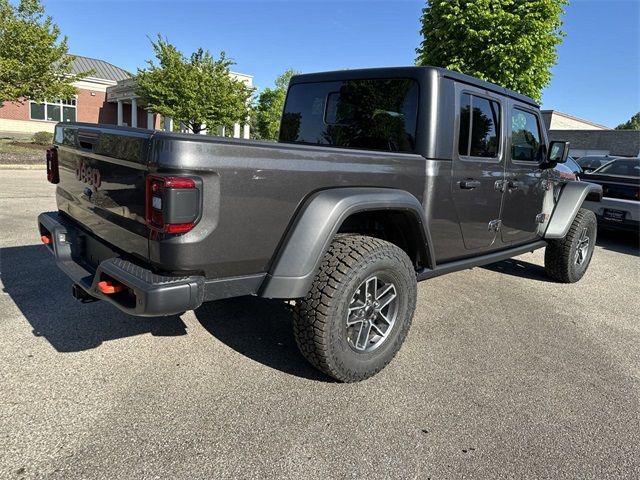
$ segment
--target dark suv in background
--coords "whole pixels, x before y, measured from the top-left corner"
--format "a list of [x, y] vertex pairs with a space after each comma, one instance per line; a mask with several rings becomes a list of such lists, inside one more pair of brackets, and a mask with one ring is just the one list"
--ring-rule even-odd
[[640, 158], [630, 159], [617, 158], [611, 161], [594, 171], [583, 176], [585, 181], [601, 185], [603, 189], [603, 197], [601, 202], [585, 202], [585, 207], [593, 211], [596, 215], [600, 225], [612, 229], [620, 229], [640, 232]]
[[587, 173], [591, 172], [610, 162], [618, 157], [606, 155], [592, 155], [588, 156], [585, 156], [578, 159], [577, 162], [584, 172]]

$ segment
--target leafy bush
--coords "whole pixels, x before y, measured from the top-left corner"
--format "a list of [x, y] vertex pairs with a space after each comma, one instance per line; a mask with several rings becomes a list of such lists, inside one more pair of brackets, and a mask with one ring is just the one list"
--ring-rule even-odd
[[40, 145], [48, 145], [52, 143], [53, 139], [53, 133], [44, 131], [39, 131], [41, 132], [36, 132], [32, 137], [32, 142], [37, 144]]

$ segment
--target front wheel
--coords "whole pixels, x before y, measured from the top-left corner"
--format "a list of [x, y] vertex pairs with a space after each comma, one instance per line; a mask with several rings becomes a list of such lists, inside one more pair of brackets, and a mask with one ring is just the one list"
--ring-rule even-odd
[[595, 246], [597, 231], [597, 220], [595, 215], [592, 211], [580, 208], [565, 238], [549, 241], [545, 254], [545, 270], [552, 279], [564, 283], [574, 283], [581, 279], [585, 273], [591, 260]]
[[300, 351], [312, 365], [339, 381], [350, 382], [363, 380], [374, 375], [385, 367], [399, 350], [408, 332], [415, 308], [417, 291], [415, 270], [406, 253], [394, 244], [375, 238], [358, 235], [346, 235], [335, 238], [326, 254], [310, 291], [304, 299], [297, 301], [294, 310], [294, 334]]

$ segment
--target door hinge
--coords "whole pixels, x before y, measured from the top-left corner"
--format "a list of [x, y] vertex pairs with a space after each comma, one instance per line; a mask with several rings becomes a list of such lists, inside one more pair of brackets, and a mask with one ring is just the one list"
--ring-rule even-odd
[[545, 213], [540, 213], [536, 215], [536, 223], [540, 223], [541, 224], [545, 223], [547, 216]]
[[493, 220], [488, 223], [488, 230], [491, 231], [497, 232], [500, 230], [502, 223], [502, 221], [498, 219], [494, 220]]

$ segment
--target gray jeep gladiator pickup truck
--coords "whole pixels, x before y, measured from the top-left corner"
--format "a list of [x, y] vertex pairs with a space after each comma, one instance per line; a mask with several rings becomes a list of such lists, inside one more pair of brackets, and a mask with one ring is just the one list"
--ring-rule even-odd
[[598, 185], [561, 179], [552, 167], [566, 159], [568, 143], [548, 141], [538, 106], [528, 97], [471, 77], [434, 67], [398, 67], [309, 74], [292, 77], [287, 95], [278, 143], [273, 143], [76, 123], [57, 124], [53, 148], [47, 152], [47, 178], [56, 185], [57, 212], [42, 213], [38, 218], [41, 238], [54, 255], [58, 266], [73, 280], [73, 296], [82, 301], [104, 300], [132, 315], [151, 316], [178, 314], [217, 299], [249, 295], [293, 301], [295, 339], [303, 355], [316, 367], [339, 381], [358, 381], [374, 375], [390, 362], [406, 337], [415, 310], [417, 281], [494, 262], [545, 247], [545, 265], [550, 277], [560, 282], [576, 282], [589, 266], [596, 238], [595, 214], [580, 207], [585, 199], [600, 200], [602, 193]]

